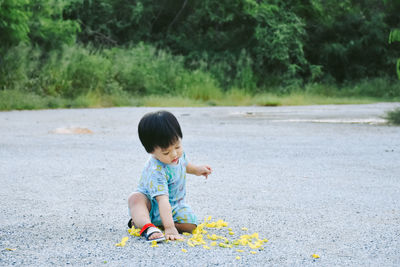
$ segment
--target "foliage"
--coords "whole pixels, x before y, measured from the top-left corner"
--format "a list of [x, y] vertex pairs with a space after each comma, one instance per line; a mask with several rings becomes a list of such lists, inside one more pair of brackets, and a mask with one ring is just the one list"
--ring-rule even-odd
[[43, 50], [48, 51], [60, 48], [64, 45], [73, 45], [76, 39], [76, 34], [79, 30], [79, 25], [76, 21], [70, 20], [65, 20], [63, 17], [63, 12], [68, 1], [64, 0], [33, 0], [29, 2], [29, 10], [32, 15], [29, 22], [29, 27], [30, 31], [29, 36], [32, 44], [40, 46]]
[[189, 71], [184, 66], [182, 57], [176, 56], [148, 45], [141, 44], [137, 46], [124, 49], [117, 48], [98, 50], [92, 47], [72, 46], [65, 46], [59, 50], [54, 50], [43, 59], [43, 53], [36, 48], [25, 45], [20, 45], [9, 50], [4, 57], [4, 64], [0, 65], [0, 84], [2, 89], [19, 89], [46, 96], [74, 98], [94, 92], [107, 95], [143, 94], [158, 94], [162, 95], [171, 94], [185, 96], [196, 99], [207, 100], [211, 98], [218, 98], [220, 91], [218, 84], [211, 75], [200, 70]]
[[1, 45], [7, 47], [18, 44], [21, 42], [28, 42], [29, 40], [28, 36], [29, 30], [29, 23], [31, 16], [31, 14], [27, 8], [29, 1], [27, 0], [0, 0], [0, 27]]
[[[400, 42], [400, 30], [398, 29], [394, 29], [390, 32], [389, 39], [389, 44], [393, 43], [394, 42]], [[400, 78], [400, 59], [398, 59], [396, 65], [396, 69], [399, 80]]]
[[245, 104], [255, 95], [272, 93], [282, 95], [300, 92], [345, 97], [362, 96], [386, 98], [398, 97], [400, 93], [393, 66], [397, 60], [397, 72], [400, 77], [399, 42], [399, 31], [393, 30], [389, 38], [390, 46], [386, 42], [386, 38], [391, 29], [400, 28], [400, 2], [376, 0], [367, 1], [299, 0], [280, 1], [276, 0], [206, 0], [202, 1], [172, 0], [153, 1], [147, 0], [126, 1], [122, 0], [0, 0], [0, 90], [13, 90], [55, 99], [79, 99], [80, 103], [120, 103], [102, 95], [123, 99], [130, 95], [172, 96], [215, 104], [223, 103], [224, 99], [241, 99]]
[[388, 112], [387, 111], [386, 118], [390, 124], [399, 125], [400, 125], [400, 108], [399, 108], [392, 110]]

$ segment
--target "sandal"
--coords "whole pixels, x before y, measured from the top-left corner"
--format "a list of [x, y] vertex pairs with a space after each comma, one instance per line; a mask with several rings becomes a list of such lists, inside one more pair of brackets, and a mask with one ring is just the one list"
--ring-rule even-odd
[[152, 239], [148, 239], [155, 233], [160, 233], [162, 234], [161, 230], [160, 230], [153, 224], [149, 223], [149, 224], [144, 225], [140, 232], [140, 235], [144, 236], [146, 240], [146, 242], [151, 242], [155, 241], [158, 242], [166, 240], [164, 236], [158, 238]]

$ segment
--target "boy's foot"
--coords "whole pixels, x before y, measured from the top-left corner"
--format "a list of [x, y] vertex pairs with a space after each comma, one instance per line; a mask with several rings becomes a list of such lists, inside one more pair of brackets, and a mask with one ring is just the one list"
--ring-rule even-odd
[[[145, 228], [147, 225], [144, 226], [141, 231], [140, 234], [145, 237], [147, 242], [156, 241], [158, 242], [161, 241], [165, 240], [165, 238], [163, 234], [158, 228], [151, 224], [146, 228]], [[132, 228], [133, 225], [132, 220], [131, 218], [128, 222], [128, 227], [131, 228]], [[153, 228], [155, 229], [152, 229]]]
[[162, 232], [154, 225], [150, 223], [151, 224], [147, 224], [141, 229], [140, 234], [140, 235], [144, 236], [147, 242], [151, 242], [154, 241], [158, 242], [166, 240]]

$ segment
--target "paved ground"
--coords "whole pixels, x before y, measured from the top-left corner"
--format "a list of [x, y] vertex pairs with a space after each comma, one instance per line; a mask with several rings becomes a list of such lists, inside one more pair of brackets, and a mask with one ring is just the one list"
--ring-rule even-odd
[[[242, 227], [248, 227], [248, 233], [258, 232], [261, 238], [270, 239], [263, 249], [252, 255], [247, 247], [243, 253], [230, 248], [212, 247], [209, 251], [200, 246], [193, 248], [184, 243], [165, 243], [156, 248], [151, 248], [139, 238], [130, 238], [125, 247], [114, 247], [127, 233], [126, 223], [128, 219], [126, 199], [138, 182], [142, 167], [148, 156], [138, 141], [136, 127], [141, 115], [155, 108], [128, 108], [0, 112], [0, 265], [44, 266], [48, 265], [141, 266], [206, 266], [219, 265], [263, 266], [267, 265], [282, 266], [400, 266], [400, 127], [385, 126], [381, 115], [400, 104], [384, 103], [369, 105], [283, 107], [262, 107], [170, 108], [181, 122], [185, 151], [193, 163], [208, 163], [215, 169], [208, 181], [191, 175], [187, 184], [188, 201], [201, 219], [209, 215], [227, 221], [236, 235], [227, 237], [233, 240], [243, 234]], [[311, 254], [318, 254], [320, 259], [312, 259]], [[225, 230], [214, 231], [219, 234], [227, 234]]]

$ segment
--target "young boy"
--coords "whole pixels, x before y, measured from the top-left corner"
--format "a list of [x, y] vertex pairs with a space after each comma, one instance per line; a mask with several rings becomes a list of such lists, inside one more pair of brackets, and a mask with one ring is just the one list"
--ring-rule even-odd
[[[159, 112], [149, 113], [144, 116], [139, 123], [138, 128], [138, 132], [140, 140], [147, 152], [151, 155], [144, 168], [142, 174], [137, 190], [129, 196], [128, 203], [131, 219], [128, 224], [129, 227], [134, 226], [141, 229], [140, 234], [145, 237], [147, 241], [161, 241], [166, 239], [173, 240], [182, 239], [180, 232], [191, 232], [197, 227], [197, 219], [191, 208], [185, 202], [185, 196], [186, 172], [191, 174], [202, 175], [206, 178], [211, 174], [212, 170], [208, 165], [195, 165], [188, 162], [181, 143], [182, 138], [182, 134], [180, 126], [176, 118], [172, 113], [165, 111], [157, 111]], [[156, 226], [165, 228], [165, 238], [162, 233]]]

